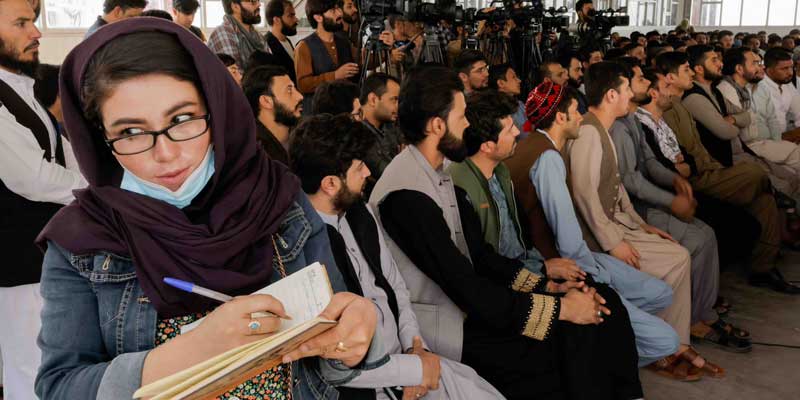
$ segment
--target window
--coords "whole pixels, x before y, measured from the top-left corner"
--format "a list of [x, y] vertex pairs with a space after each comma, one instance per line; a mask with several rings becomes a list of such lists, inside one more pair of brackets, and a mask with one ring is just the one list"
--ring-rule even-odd
[[691, 24], [697, 26], [792, 26], [797, 24], [800, 19], [800, 0], [692, 0], [692, 7]]

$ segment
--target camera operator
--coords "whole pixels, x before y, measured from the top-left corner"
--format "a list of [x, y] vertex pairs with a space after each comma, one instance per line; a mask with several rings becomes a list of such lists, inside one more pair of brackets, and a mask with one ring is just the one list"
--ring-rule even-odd
[[579, 0], [575, 3], [575, 7], [579, 23], [585, 23], [591, 21], [593, 17], [590, 14], [590, 10], [594, 10], [594, 5], [592, 0]]

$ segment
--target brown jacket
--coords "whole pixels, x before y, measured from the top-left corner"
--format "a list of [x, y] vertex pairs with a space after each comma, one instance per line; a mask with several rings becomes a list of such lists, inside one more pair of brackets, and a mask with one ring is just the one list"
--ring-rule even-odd
[[546, 259], [561, 257], [557, 248], [555, 236], [547, 220], [535, 187], [530, 180], [530, 170], [542, 154], [548, 150], [558, 151], [547, 137], [535, 131], [518, 143], [514, 156], [504, 162], [511, 173], [511, 177], [519, 201], [518, 206], [523, 209], [528, 225], [528, 232], [533, 245]]

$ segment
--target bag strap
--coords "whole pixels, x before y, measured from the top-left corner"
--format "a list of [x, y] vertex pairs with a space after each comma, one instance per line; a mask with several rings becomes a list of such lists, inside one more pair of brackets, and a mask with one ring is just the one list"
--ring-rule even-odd
[[[17, 122], [31, 131], [44, 153], [44, 157], [48, 162], [52, 161], [51, 143], [48, 130], [44, 122], [36, 113], [19, 95], [19, 94], [4, 81], [0, 79], [0, 101], [1, 105], [7, 107], [10, 113], [16, 118]], [[63, 150], [60, 136], [57, 131], [56, 136], [56, 161], [60, 166], [65, 166]]]

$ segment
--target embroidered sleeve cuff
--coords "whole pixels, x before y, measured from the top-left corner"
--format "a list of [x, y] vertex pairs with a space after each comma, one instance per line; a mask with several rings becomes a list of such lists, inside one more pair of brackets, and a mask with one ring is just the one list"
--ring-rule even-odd
[[512, 290], [517, 292], [528, 293], [542, 289], [546, 284], [546, 280], [543, 276], [536, 274], [525, 268], [521, 268], [519, 272], [516, 276], [512, 284]]
[[560, 310], [560, 299], [552, 296], [537, 294], [531, 294], [531, 308], [527, 320], [524, 325], [522, 334], [533, 339], [542, 341], [547, 339], [552, 329], [552, 326], [557, 319], [558, 314]]

